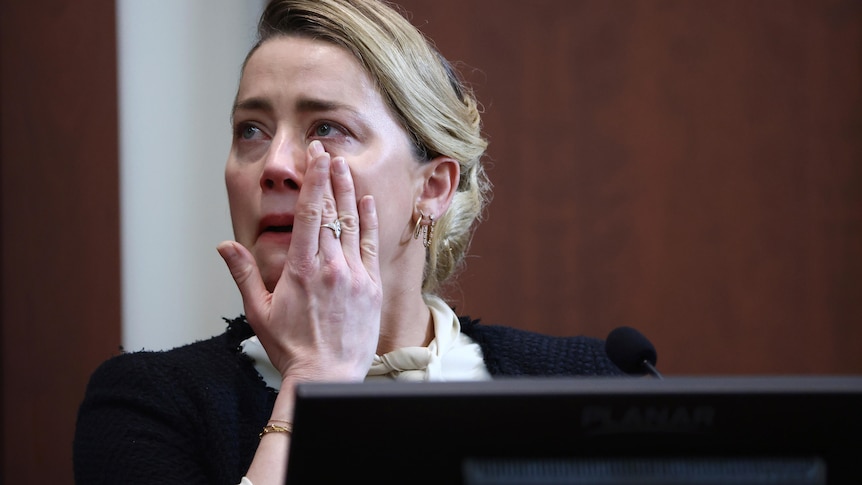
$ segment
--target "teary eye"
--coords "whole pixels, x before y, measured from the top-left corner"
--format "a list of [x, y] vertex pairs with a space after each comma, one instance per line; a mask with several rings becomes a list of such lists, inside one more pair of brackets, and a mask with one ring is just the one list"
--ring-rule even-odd
[[253, 139], [260, 131], [260, 129], [252, 125], [246, 125], [240, 127], [240, 135], [243, 139], [248, 140]]
[[308, 135], [309, 139], [319, 139], [326, 143], [346, 143], [351, 136], [350, 132], [341, 125], [330, 121], [321, 120], [313, 123], [309, 128]]

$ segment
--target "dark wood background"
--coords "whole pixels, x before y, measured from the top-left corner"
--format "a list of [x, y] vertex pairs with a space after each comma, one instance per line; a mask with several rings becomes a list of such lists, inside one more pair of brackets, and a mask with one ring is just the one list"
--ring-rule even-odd
[[108, 355], [116, 353], [120, 343], [120, 251], [115, 9], [114, 0], [0, 0], [0, 182], [2, 186], [2, 340], [2, 484], [72, 484], [72, 441], [76, 412], [90, 373]]
[[465, 63], [462, 68], [484, 105], [495, 194], [485, 222], [478, 230], [459, 290], [453, 293], [463, 311], [483, 320], [564, 335], [576, 333], [603, 336], [619, 325], [635, 326], [657, 345], [659, 369], [669, 374], [862, 373], [862, 1], [766, 1], [536, 0], [528, 2], [406, 0], [402, 3], [448, 58]]
[[[561, 335], [584, 334], [602, 337], [619, 324], [638, 327], [655, 343], [664, 374], [862, 374], [862, 13], [859, 0], [530, 0], [402, 0], [414, 20], [465, 73], [484, 105], [495, 194], [457, 291], [458, 309], [482, 320]], [[2, 464], [4, 483], [72, 483], [71, 446], [75, 414], [90, 372], [120, 343], [119, 209], [114, 2], [107, 0], [0, 1], [0, 156], [2, 192]]]

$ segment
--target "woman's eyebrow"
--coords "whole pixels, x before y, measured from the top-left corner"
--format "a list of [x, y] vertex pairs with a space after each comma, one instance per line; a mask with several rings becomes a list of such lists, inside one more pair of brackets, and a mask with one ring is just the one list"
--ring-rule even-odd
[[[346, 111], [355, 115], [360, 115], [359, 111], [347, 104], [333, 101], [311, 98], [302, 98], [296, 102], [296, 110], [303, 113], [318, 112]], [[232, 115], [240, 110], [257, 111], [263, 111], [269, 113], [275, 112], [273, 104], [267, 99], [259, 97], [252, 97], [234, 103], [231, 114]]]
[[321, 112], [346, 111], [358, 116], [359, 112], [355, 108], [347, 104], [334, 101], [324, 100], [312, 98], [302, 98], [296, 102], [296, 108], [298, 112]]
[[231, 119], [233, 119], [235, 113], [240, 110], [257, 111], [264, 111], [271, 114], [274, 110], [272, 103], [268, 99], [257, 97], [253, 97], [240, 101], [236, 101], [233, 106], [231, 113]]

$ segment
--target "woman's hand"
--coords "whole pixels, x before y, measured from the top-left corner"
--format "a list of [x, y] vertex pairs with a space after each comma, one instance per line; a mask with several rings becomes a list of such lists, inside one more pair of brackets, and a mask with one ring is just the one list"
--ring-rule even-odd
[[[348, 165], [342, 157], [331, 158], [319, 141], [313, 141], [307, 149], [308, 167], [296, 204], [292, 237], [280, 280], [271, 293], [266, 289], [256, 262], [250, 252], [238, 243], [231, 241], [220, 243], [218, 250], [228, 266], [242, 296], [246, 317], [283, 380], [292, 382], [326, 380], [363, 380], [371, 364], [379, 336], [382, 294], [378, 255], [378, 221], [373, 197], [365, 196], [357, 202], [354, 186]], [[335, 231], [321, 225], [340, 220], [341, 238], [335, 237]]]

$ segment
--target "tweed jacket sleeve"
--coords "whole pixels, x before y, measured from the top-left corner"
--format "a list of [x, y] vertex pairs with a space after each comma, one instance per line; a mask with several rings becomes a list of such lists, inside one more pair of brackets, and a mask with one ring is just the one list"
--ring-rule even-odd
[[125, 352], [106, 361], [92, 375], [79, 411], [73, 448], [75, 485], [112, 484], [207, 484], [236, 485], [248, 468], [259, 440], [258, 435], [271, 411], [276, 392], [266, 388], [250, 361], [241, 354], [238, 343], [252, 332], [241, 319], [236, 319], [223, 335], [166, 351], [147, 351]]

